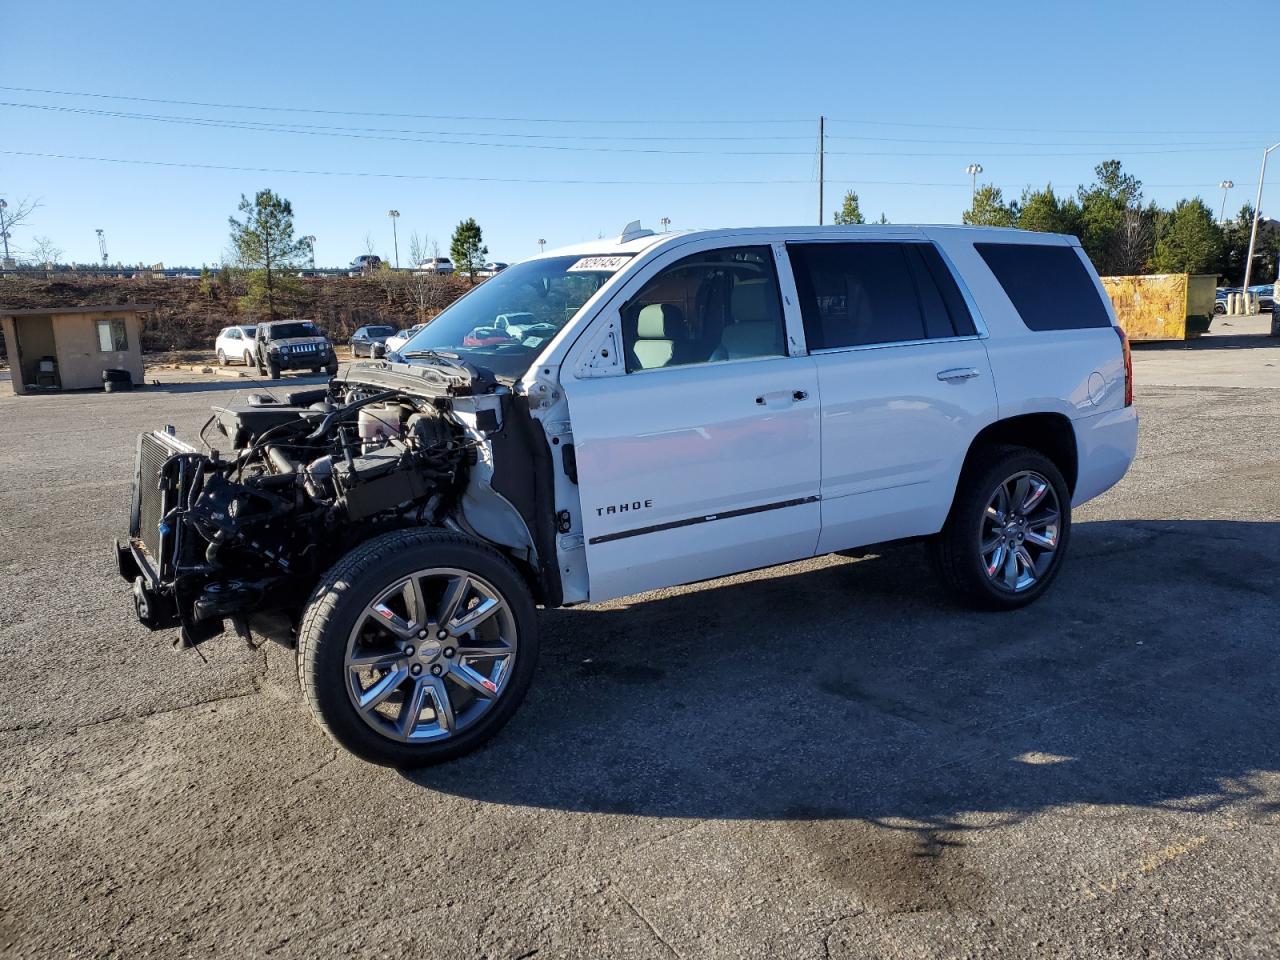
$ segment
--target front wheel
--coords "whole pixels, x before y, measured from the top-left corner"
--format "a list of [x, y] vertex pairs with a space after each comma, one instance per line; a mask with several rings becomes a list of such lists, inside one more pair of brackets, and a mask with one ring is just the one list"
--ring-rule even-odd
[[271, 380], [277, 380], [281, 378], [280, 366], [278, 362], [273, 360], [268, 360], [267, 371]]
[[1069, 541], [1071, 525], [1070, 495], [1059, 468], [1047, 457], [1035, 450], [1021, 447], [995, 447], [970, 466], [962, 476], [948, 521], [932, 545], [935, 564], [945, 584], [965, 603], [987, 609], [1016, 609], [1032, 602], [1047, 590], [1061, 565]]
[[247, 367], [253, 366], [255, 362], [254, 358], [252, 353], [246, 352], [243, 357], [244, 365]]
[[217, 359], [220, 366], [228, 366], [228, 360], [227, 356], [223, 350], [219, 349], [217, 352]]
[[338, 744], [369, 762], [404, 768], [430, 765], [469, 753], [495, 734], [513, 716], [531, 681], [539, 648], [533, 599], [522, 577], [501, 554], [480, 542], [444, 530], [420, 529], [388, 533], [367, 542], [338, 563], [316, 586], [298, 632], [298, 673], [305, 697], [315, 719]]

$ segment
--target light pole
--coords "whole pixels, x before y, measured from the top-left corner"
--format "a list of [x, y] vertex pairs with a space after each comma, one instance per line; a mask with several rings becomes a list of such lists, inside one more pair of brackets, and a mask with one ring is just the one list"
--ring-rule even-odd
[[388, 215], [391, 219], [393, 227], [393, 238], [395, 266], [397, 270], [399, 268], [398, 259], [398, 238], [397, 234], [396, 223], [400, 215], [398, 210], [393, 209], [388, 211]]
[[308, 245], [309, 249], [310, 270], [314, 272], [315, 268], [315, 249], [316, 237], [312, 235], [309, 235], [302, 238]]
[[1280, 147], [1280, 141], [1264, 149], [1261, 167], [1251, 229], [1243, 283], [1243, 293], [1247, 296], [1256, 241], [1257, 229], [1260, 218], [1260, 211], [1268, 154]]
[[983, 168], [981, 164], [977, 163], [971, 163], [966, 168], [965, 172], [971, 176], [972, 187], [971, 188], [971, 210], [976, 201], [976, 177], [983, 172]]
[[96, 228], [95, 231], [97, 237], [102, 265], [105, 270], [108, 266], [108, 254], [105, 242], [105, 236], [103, 228]]
[[536, 241], [540, 249], [540, 253], [544, 252], [546, 240], [544, 238], [540, 238]]
[[1218, 185], [1223, 191], [1223, 198], [1220, 212], [1219, 223], [1225, 223], [1225, 204], [1227, 201], [1227, 192], [1234, 187], [1234, 182], [1228, 179], [1223, 181]]
[[670, 218], [663, 216], [665, 217], [660, 218], [660, 224], [664, 233], [667, 232], [671, 221]]
[[8, 232], [5, 226], [4, 217], [4, 211], [8, 206], [7, 201], [0, 197], [0, 238], [3, 238], [4, 254], [4, 261], [3, 265], [7, 267], [9, 259]]

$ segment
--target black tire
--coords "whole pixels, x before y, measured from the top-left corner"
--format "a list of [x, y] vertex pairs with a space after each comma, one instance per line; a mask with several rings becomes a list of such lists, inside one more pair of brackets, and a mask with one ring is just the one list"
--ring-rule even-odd
[[[931, 552], [934, 565], [943, 583], [956, 598], [967, 605], [986, 610], [1012, 610], [1031, 604], [1046, 591], [1058, 574], [1069, 545], [1071, 529], [1070, 493], [1060, 470], [1048, 457], [1030, 448], [1004, 445], [992, 447], [975, 455], [960, 479], [953, 505], [943, 530], [931, 541]], [[1038, 474], [1048, 481], [1057, 500], [1056, 546], [1048, 555], [1048, 563], [1030, 585], [1016, 591], [1002, 586], [998, 578], [988, 574], [981, 545], [988, 505], [998, 486], [1024, 471]]]
[[[316, 721], [334, 741], [352, 753], [372, 763], [402, 768], [420, 767], [454, 759], [479, 747], [508, 722], [527, 692], [534, 673], [538, 651], [537, 621], [533, 599], [526, 583], [514, 566], [493, 548], [468, 537], [448, 531], [422, 528], [389, 533], [372, 539], [347, 555], [322, 578], [308, 602], [298, 633], [297, 666], [304, 697]], [[419, 570], [441, 567], [462, 570], [483, 579], [501, 595], [512, 615], [518, 640], [514, 668], [500, 697], [469, 726], [443, 740], [421, 743], [403, 743], [380, 734], [361, 717], [348, 692], [345, 659], [348, 641], [367, 605], [376, 599], [380, 591]]]
[[324, 368], [329, 376], [335, 376], [340, 368], [336, 359], [331, 362]]
[[252, 353], [246, 352], [243, 357], [243, 361], [246, 368], [254, 366], [256, 362]]
[[220, 349], [217, 352], [217, 359], [220, 366], [227, 366], [229, 361], [224, 351]]
[[268, 369], [267, 371], [271, 380], [277, 380], [281, 378], [281, 370], [278, 362], [274, 361], [268, 360]]

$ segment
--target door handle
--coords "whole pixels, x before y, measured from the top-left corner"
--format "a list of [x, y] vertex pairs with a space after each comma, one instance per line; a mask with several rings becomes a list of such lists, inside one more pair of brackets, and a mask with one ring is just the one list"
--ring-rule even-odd
[[795, 402], [807, 400], [809, 395], [806, 391], [797, 389], [790, 391], [780, 391], [759, 395], [754, 398], [757, 405], [767, 405], [771, 403], [788, 401]]
[[970, 368], [953, 368], [940, 371], [937, 374], [937, 380], [945, 382], [959, 382], [978, 377], [980, 374], [977, 369], [969, 367]]

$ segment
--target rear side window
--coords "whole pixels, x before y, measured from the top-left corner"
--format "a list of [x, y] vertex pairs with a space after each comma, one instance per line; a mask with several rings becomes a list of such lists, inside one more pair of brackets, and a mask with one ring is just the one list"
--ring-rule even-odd
[[989, 243], [979, 243], [974, 246], [994, 274], [1028, 328], [1036, 332], [1104, 327], [1110, 326], [1111, 322], [1094, 282], [1074, 247], [1053, 245]]
[[974, 323], [952, 275], [931, 243], [882, 242], [788, 244], [801, 304], [808, 347], [812, 350], [921, 340], [974, 334]]

